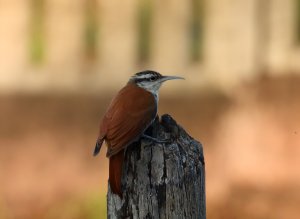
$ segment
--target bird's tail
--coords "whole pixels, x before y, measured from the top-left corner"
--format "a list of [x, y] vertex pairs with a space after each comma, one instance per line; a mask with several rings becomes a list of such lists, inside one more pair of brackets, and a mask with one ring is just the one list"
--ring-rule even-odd
[[109, 158], [109, 179], [111, 190], [113, 193], [119, 195], [122, 199], [121, 182], [122, 172], [122, 168], [124, 157], [124, 150], [121, 150], [121, 151], [114, 155]]
[[104, 140], [104, 138], [98, 138], [96, 143], [93, 155], [95, 156], [99, 153]]

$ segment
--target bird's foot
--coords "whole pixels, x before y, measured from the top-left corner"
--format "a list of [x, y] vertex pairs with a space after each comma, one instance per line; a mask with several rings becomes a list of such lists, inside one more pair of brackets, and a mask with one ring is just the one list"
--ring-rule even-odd
[[159, 144], [166, 143], [170, 143], [171, 141], [171, 139], [159, 139], [152, 137], [148, 135], [143, 134], [142, 137], [143, 138], [151, 141], [155, 143], [161, 143]]

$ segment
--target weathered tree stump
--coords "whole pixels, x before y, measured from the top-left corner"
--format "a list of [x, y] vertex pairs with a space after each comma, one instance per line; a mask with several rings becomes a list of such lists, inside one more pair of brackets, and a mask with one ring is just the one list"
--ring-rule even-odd
[[191, 137], [168, 115], [163, 115], [160, 123], [157, 119], [147, 133], [159, 139], [170, 139], [170, 142], [161, 144], [142, 139], [141, 141], [133, 144], [127, 149], [123, 168], [122, 186], [123, 190], [123, 197], [122, 201], [117, 195], [112, 194], [109, 187], [107, 198], [108, 218], [112, 219], [117, 218], [126, 218], [141, 219], [146, 218], [161, 219], [165, 218], [174, 219], [188, 219], [193, 218], [202, 219], [206, 219], [205, 186], [205, 169], [203, 151], [202, 145]]

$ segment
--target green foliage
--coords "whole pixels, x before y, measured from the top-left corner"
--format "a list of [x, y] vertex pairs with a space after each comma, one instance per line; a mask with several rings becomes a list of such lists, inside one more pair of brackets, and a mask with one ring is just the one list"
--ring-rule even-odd
[[192, 0], [192, 5], [191, 10], [192, 8], [191, 14], [190, 31], [191, 35], [190, 44], [190, 56], [192, 61], [197, 61], [201, 58], [202, 52], [201, 54], [203, 42], [203, 32], [202, 34], [203, 28], [203, 11], [204, 13], [203, 6], [203, 0]]
[[65, 201], [60, 203], [58, 203], [49, 210], [46, 214], [44, 218], [45, 219], [83, 219], [81, 218], [88, 219], [103, 219], [107, 218], [106, 214], [106, 196], [103, 192], [103, 194], [99, 193], [92, 193], [94, 194], [89, 194], [84, 197], [74, 199]]
[[149, 60], [150, 56], [151, 36], [152, 13], [152, 1], [150, 0], [141, 0], [140, 2], [139, 0], [138, 14], [137, 18], [138, 26], [138, 58], [140, 62], [144, 62]]
[[45, 52], [45, 47], [44, 26], [44, 0], [31, 0], [31, 19], [30, 24], [29, 49], [31, 61], [35, 64], [41, 63], [43, 61]]
[[87, 57], [90, 58], [94, 58], [97, 56], [98, 36], [98, 29], [97, 8], [97, 1], [93, 0], [87, 0], [85, 3], [85, 21], [84, 34], [85, 52]]
[[106, 195], [104, 194], [99, 194], [97, 195], [93, 194], [89, 196], [89, 198], [85, 201], [84, 206], [84, 210], [86, 213], [86, 218], [89, 219], [94, 219], [107, 218], [106, 213], [107, 215], [106, 208]]
[[300, 40], [300, 0], [296, 0], [296, 8], [295, 6], [296, 10], [296, 16], [297, 22], [296, 20], [297, 35], [297, 41], [299, 44]]

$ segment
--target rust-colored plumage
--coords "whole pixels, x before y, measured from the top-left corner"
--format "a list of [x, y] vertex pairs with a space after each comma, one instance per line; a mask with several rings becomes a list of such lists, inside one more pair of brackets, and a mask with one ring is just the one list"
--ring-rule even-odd
[[[116, 97], [112, 101], [107, 110], [100, 124], [100, 130], [96, 145], [94, 152], [94, 155], [98, 154], [104, 141], [106, 142], [108, 148], [107, 153], [107, 157], [109, 157], [109, 181], [112, 192], [122, 197], [121, 185], [122, 169], [124, 154], [126, 147], [135, 141], [139, 139], [144, 132], [156, 117], [157, 112], [158, 90], [164, 81], [176, 79], [184, 79], [176, 76], [164, 76], [157, 72], [148, 70], [148, 71], [139, 72], [132, 76], [126, 86], [120, 90]], [[147, 137], [153, 140], [158, 140], [150, 137]]]
[[121, 183], [122, 167], [124, 156], [124, 149], [130, 144], [138, 139], [155, 118], [157, 111], [157, 104], [153, 94], [131, 82], [129, 82], [124, 88], [120, 90], [116, 97], [112, 101], [107, 110], [100, 124], [100, 131], [94, 154], [98, 153], [104, 140], [106, 141], [108, 147], [107, 156], [110, 160], [109, 165], [109, 179], [111, 188], [113, 192], [121, 197]]

